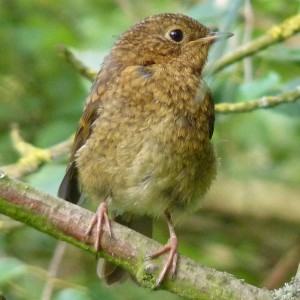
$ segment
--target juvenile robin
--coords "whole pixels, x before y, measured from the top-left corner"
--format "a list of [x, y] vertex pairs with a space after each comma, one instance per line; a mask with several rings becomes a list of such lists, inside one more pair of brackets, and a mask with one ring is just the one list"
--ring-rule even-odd
[[[67, 172], [60, 186], [58, 195], [66, 200], [77, 204], [81, 194], [100, 205], [91, 223], [87, 235], [96, 230], [95, 248], [99, 250], [102, 226], [110, 226], [108, 216], [108, 207], [113, 214], [114, 219], [144, 234], [151, 236], [152, 219], [165, 216], [169, 228], [170, 238], [164, 247], [159, 251], [148, 256], [154, 258], [164, 253], [168, 253], [168, 258], [157, 280], [157, 286], [166, 278], [167, 274], [174, 275], [176, 270], [178, 242], [170, 215], [187, 215], [197, 210], [205, 193], [216, 175], [216, 160], [211, 140], [214, 128], [214, 106], [211, 93], [201, 76], [208, 54], [209, 47], [221, 36], [226, 38], [231, 35], [213, 32], [193, 19], [181, 14], [161, 14], [144, 19], [127, 31], [118, 39], [105, 59], [93, 85], [78, 126]], [[125, 272], [120, 268], [105, 262], [103, 270], [103, 276], [108, 284], [118, 281]]]

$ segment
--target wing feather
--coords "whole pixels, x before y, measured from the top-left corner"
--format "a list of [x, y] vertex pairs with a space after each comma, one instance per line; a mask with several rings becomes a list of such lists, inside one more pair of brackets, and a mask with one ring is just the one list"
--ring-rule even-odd
[[93, 126], [92, 125], [98, 116], [99, 99], [93, 99], [89, 98], [86, 104], [83, 115], [81, 117], [77, 131], [75, 135], [74, 143], [72, 149], [68, 167], [65, 175], [60, 185], [58, 192], [59, 197], [73, 203], [78, 203], [81, 195], [80, 188], [78, 182], [78, 171], [75, 160], [75, 156], [77, 151], [85, 144], [87, 140], [90, 136], [93, 130]]

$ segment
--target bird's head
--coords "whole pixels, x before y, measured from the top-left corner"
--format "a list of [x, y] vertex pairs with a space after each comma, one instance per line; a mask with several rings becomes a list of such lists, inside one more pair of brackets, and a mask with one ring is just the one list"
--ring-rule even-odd
[[149, 17], [139, 22], [123, 34], [116, 42], [112, 50], [110, 55], [115, 62], [127, 65], [138, 65], [147, 66], [155, 64], [159, 64], [163, 65], [170, 64], [189, 67], [201, 71], [206, 61], [208, 55], [208, 51], [210, 47], [217, 39], [230, 37], [232, 34], [226, 33], [214, 32], [209, 29], [192, 18], [179, 14], [161, 14]]

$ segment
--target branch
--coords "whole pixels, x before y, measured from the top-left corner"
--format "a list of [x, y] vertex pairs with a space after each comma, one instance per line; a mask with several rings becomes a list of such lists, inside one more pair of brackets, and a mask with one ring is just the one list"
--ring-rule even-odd
[[[93, 215], [90, 211], [65, 201], [40, 192], [23, 183], [11, 179], [3, 173], [0, 173], [0, 212], [52, 236], [57, 239], [63, 240], [87, 251], [95, 252], [91, 244], [95, 237], [94, 233], [88, 239], [84, 236]], [[181, 255], [179, 259], [177, 274], [175, 278], [166, 280], [160, 288], [191, 299], [217, 299], [224, 300], [229, 299], [250, 300], [259, 299], [263, 300], [272, 299], [271, 293], [263, 289], [259, 289], [233, 277], [232, 275], [203, 266]], [[124, 268], [134, 275], [141, 286], [153, 288], [164, 258], [148, 261], [143, 260], [146, 255], [160, 248], [160, 244], [132, 230], [114, 222], [111, 222], [113, 234], [113, 238], [109, 239], [109, 235], [105, 227], [101, 241], [102, 251], [99, 252], [100, 256]]]
[[300, 14], [297, 15], [290, 17], [280, 24], [272, 27], [266, 34], [255, 40], [241, 46], [236, 49], [236, 50], [225, 56], [215, 63], [213, 67], [210, 71], [214, 74], [227, 66], [244, 58], [253, 55], [258, 52], [270, 46], [280, 42], [292, 36], [300, 31]]

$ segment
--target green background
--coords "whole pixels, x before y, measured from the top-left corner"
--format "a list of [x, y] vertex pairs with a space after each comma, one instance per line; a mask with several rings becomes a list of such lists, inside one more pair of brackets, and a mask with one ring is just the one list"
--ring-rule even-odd
[[[225, 47], [213, 49], [209, 58], [210, 65], [224, 54], [230, 52], [245, 42], [245, 31], [253, 29], [251, 40], [262, 35], [272, 26], [299, 12], [300, 1], [251, 1], [254, 20], [253, 26], [244, 17], [245, 1], [222, 1], [162, 0], [156, 1], [110, 0], [61, 1], [0, 0], [0, 166], [15, 162], [18, 158], [10, 139], [11, 124], [17, 123], [25, 140], [39, 147], [48, 147], [67, 139], [75, 130], [91, 83], [79, 75], [59, 54], [57, 46], [61, 44], [71, 49], [87, 65], [95, 70], [99, 69], [102, 60], [109, 50], [117, 36], [140, 19], [153, 14], [165, 12], [180, 12], [193, 17], [209, 27], [233, 32], [235, 36], [226, 42]], [[220, 158], [219, 176], [206, 199], [224, 196], [224, 201], [232, 196], [243, 202], [244, 187], [248, 185], [254, 204], [259, 205], [258, 197], [270, 202], [273, 188], [279, 188], [283, 203], [292, 195], [300, 195], [299, 183], [300, 179], [300, 101], [271, 109], [237, 114], [217, 115], [215, 132], [213, 140]], [[198, 215], [192, 216], [177, 229], [180, 245], [180, 252], [208, 266], [228, 272], [256, 286], [262, 286], [279, 259], [299, 244], [300, 223], [282, 218], [260, 216], [222, 212], [205, 205]], [[300, 84], [300, 39], [298, 35], [263, 51], [251, 58], [252, 71], [241, 61], [212, 76], [207, 75], [207, 80], [212, 90], [216, 103], [245, 101], [268, 95], [274, 95], [291, 90]], [[0, 290], [10, 299], [40, 299], [52, 253], [58, 241], [32, 229], [1, 216], [0, 233]], [[107, 289], [96, 275], [96, 257], [68, 245], [59, 273], [60, 281], [56, 282], [53, 300], [80, 299], [150, 299], [161, 296], [167, 299], [177, 299], [174, 295], [160, 291], [153, 292], [136, 286], [131, 281]], [[66, 167], [67, 156], [46, 165], [23, 180], [48, 193], [55, 194]], [[166, 225], [162, 219], [155, 225], [155, 239], [165, 243], [168, 236]], [[287, 282], [295, 270], [294, 264], [286, 278]], [[294, 208], [286, 206], [286, 211]]]

